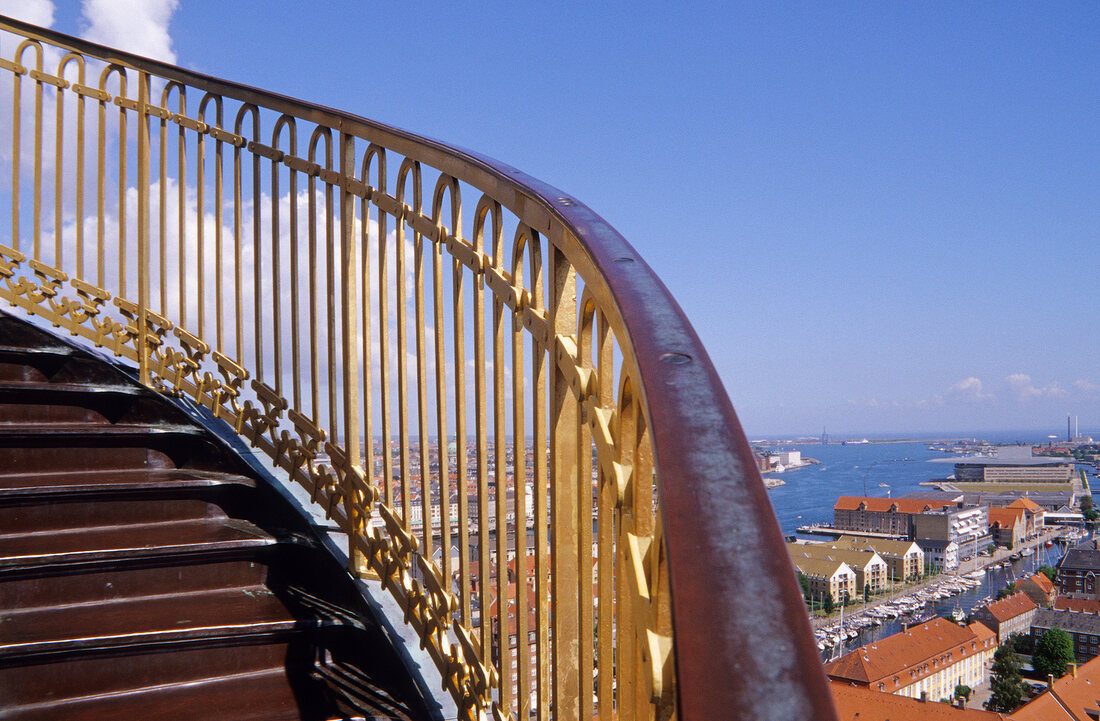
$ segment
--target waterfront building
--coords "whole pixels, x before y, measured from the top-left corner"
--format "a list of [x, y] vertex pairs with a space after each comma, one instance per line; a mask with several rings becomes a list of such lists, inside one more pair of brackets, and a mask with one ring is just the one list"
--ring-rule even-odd
[[988, 665], [997, 646], [995, 634], [980, 622], [961, 627], [943, 618], [937, 618], [867, 645], [826, 664], [825, 671], [831, 679], [876, 691], [914, 698], [925, 697], [936, 700], [952, 697], [956, 686], [961, 683], [974, 689], [987, 683]]
[[1030, 538], [1036, 535], [1041, 531], [1045, 524], [1044, 520], [1046, 512], [1044, 508], [1034, 501], [1027, 497], [1022, 497], [1004, 506], [1009, 509], [1018, 509], [1023, 511], [1026, 527], [1026, 536]]
[[886, 562], [888, 572], [894, 580], [909, 580], [918, 578], [923, 574], [925, 554], [918, 544], [910, 540], [895, 540], [843, 535], [830, 545], [839, 549], [862, 550], [873, 550]]
[[784, 451], [773, 453], [771, 456], [775, 462], [785, 467], [797, 466], [802, 463], [801, 452], [794, 449], [794, 451]]
[[950, 506], [952, 502], [919, 499], [862, 497], [854, 496], [840, 496], [834, 506], [834, 525], [836, 529], [860, 532], [882, 533], [901, 538], [912, 538], [913, 516]]
[[840, 721], [1009, 721], [1009, 717], [998, 713], [975, 709], [962, 708], [939, 702], [926, 696], [921, 699], [905, 697], [871, 690], [865, 687], [831, 680], [830, 686]]
[[1100, 615], [1050, 609], [1038, 609], [1031, 623], [1031, 636], [1037, 640], [1045, 631], [1056, 627], [1062, 629], [1073, 638], [1075, 655], [1078, 662], [1083, 663], [1096, 657], [1100, 651]]
[[992, 458], [973, 459], [957, 462], [954, 467], [954, 474], [956, 481], [969, 483], [976, 482], [1012, 484], [1056, 483], [1067, 484], [1071, 482], [1074, 469], [1072, 459], [1053, 457], [1028, 457], [1004, 459]]
[[1100, 571], [1100, 550], [1075, 548], [1068, 551], [1058, 565], [1058, 572], [1055, 578], [1055, 584], [1060, 595], [1076, 598], [1098, 598], [1096, 578]]
[[1013, 721], [1095, 721], [1100, 715], [1100, 692], [1100, 660], [1093, 660], [1081, 665], [1071, 664], [1068, 673], [1061, 678], [1049, 683], [1046, 690], [1012, 714]]
[[958, 568], [959, 562], [959, 546], [955, 541], [932, 539], [917, 539], [916, 542], [923, 551], [925, 562], [937, 571], [949, 571]]
[[1054, 583], [1044, 573], [1036, 573], [1026, 578], [1021, 579], [1014, 584], [1016, 590], [1021, 591], [1039, 606], [1044, 607], [1049, 607], [1055, 597]]
[[993, 542], [989, 532], [989, 508], [985, 506], [969, 506], [961, 504], [954, 504], [937, 509], [925, 511], [913, 516], [913, 538], [919, 542], [923, 540], [950, 541], [957, 543], [962, 556], [972, 556], [988, 547]]
[[803, 557], [799, 556], [791, 559], [796, 571], [801, 573], [809, 581], [810, 591], [815, 598], [823, 598], [827, 592], [838, 604], [844, 599], [846, 594], [850, 598], [856, 598], [856, 575], [853, 569], [841, 561]]
[[997, 634], [998, 645], [1004, 643], [1007, 638], [1016, 632], [1026, 635], [1030, 633], [1031, 623], [1039, 607], [1028, 595], [1022, 592], [1018, 592], [975, 610], [973, 615], [975, 619], [983, 623]]
[[795, 558], [815, 559], [845, 562], [855, 573], [855, 589], [857, 594], [861, 594], [865, 587], [869, 587], [871, 593], [879, 593], [885, 589], [887, 574], [887, 564], [874, 550], [858, 550], [840, 549], [826, 543], [796, 543], [786, 544], [793, 562]]
[[1003, 508], [990, 508], [988, 512], [989, 524], [989, 531], [995, 544], [1006, 548], [1014, 548], [1025, 540], [1026, 536], [1027, 525], [1023, 509]]

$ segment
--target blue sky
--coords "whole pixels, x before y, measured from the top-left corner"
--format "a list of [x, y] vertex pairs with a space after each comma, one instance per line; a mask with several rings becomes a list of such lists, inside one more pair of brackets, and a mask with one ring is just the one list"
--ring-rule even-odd
[[[808, 432], [859, 433], [1013, 428], [1063, 429], [1066, 413], [1080, 415], [1082, 430], [1100, 436], [1100, 342], [1096, 327], [1100, 243], [1100, 9], [1091, 4], [753, 4], [693, 3], [691, 8], [641, 3], [323, 3], [70, 0], [52, 3], [55, 29], [168, 57], [187, 67], [350, 111], [488, 154], [567, 190], [612, 222], [657, 270], [702, 335], [749, 436]], [[49, 10], [46, 0], [1, 0], [0, 9]]]

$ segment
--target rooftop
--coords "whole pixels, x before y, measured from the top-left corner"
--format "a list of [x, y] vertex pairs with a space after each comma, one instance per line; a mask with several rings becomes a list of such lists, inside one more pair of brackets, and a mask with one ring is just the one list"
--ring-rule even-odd
[[1058, 566], [1059, 569], [1086, 571], [1100, 571], [1100, 550], [1075, 548], [1071, 549], [1067, 552]]
[[840, 496], [834, 506], [834, 510], [865, 510], [875, 512], [893, 512], [912, 514], [921, 513], [932, 510], [938, 510], [955, 504], [951, 501], [902, 498], [887, 498]]
[[986, 608], [990, 614], [998, 623], [1002, 623], [1034, 610], [1039, 606], [1026, 594], [1020, 591], [1004, 598], [990, 603]]
[[1063, 597], [1060, 596], [1054, 600], [1054, 610], [1069, 611], [1081, 613], [1100, 614], [1100, 599], [1094, 599]]
[[1011, 509], [1018, 508], [1033, 512], [1042, 510], [1041, 506], [1030, 499], [1026, 497], [1021, 497], [1006, 506], [1006, 507]]
[[1032, 629], [1049, 629], [1057, 627], [1070, 633], [1083, 633], [1095, 635], [1100, 635], [1100, 615], [1089, 613], [1048, 609], [1040, 608], [1032, 621]]
[[991, 721], [1009, 718], [1001, 714], [973, 709], [960, 709], [945, 703], [925, 701], [873, 690], [833, 680], [830, 684], [840, 720], [845, 721]]
[[848, 535], [844, 535], [829, 545], [835, 548], [846, 549], [868, 549], [873, 550], [881, 555], [896, 556], [902, 556], [914, 550], [920, 550], [914, 541], [870, 538]]
[[996, 525], [1001, 528], [1010, 528], [1022, 522], [1024, 518], [1024, 513], [1023, 509], [1017, 508], [1004, 508], [990, 507], [988, 514], [989, 523], [991, 526]]

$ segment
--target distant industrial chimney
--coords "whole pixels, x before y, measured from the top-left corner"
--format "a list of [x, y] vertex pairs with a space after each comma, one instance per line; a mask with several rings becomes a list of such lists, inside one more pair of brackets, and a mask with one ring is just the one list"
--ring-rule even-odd
[[1071, 434], [1071, 416], [1067, 413], [1067, 442], [1072, 442], [1073, 438]]

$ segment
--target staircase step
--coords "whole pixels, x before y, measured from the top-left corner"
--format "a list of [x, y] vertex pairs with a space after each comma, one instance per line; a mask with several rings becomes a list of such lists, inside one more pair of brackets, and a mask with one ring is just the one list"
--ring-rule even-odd
[[56, 533], [74, 533], [87, 529], [222, 518], [227, 516], [218, 505], [199, 499], [175, 498], [155, 498], [138, 500], [115, 500], [89, 501], [70, 500], [46, 503], [0, 506], [0, 538], [27, 534]]
[[201, 639], [256, 635], [290, 631], [306, 622], [297, 620], [270, 590], [262, 586], [255, 585], [239, 588], [198, 591], [185, 594], [173, 594], [126, 598], [101, 602], [93, 606], [84, 604], [23, 609], [0, 614], [3, 632], [0, 642], [0, 664], [16, 657], [62, 651], [69, 653], [84, 650]]
[[232, 519], [204, 519], [165, 523], [137, 524], [128, 526], [95, 528], [63, 532], [54, 531], [30, 534], [0, 535], [0, 574], [7, 572], [55, 569], [62, 565], [133, 561], [258, 548], [275, 544], [274, 538], [247, 521]]
[[217, 470], [230, 470], [237, 464], [230, 464], [225, 451], [214, 443], [204, 430], [197, 426], [174, 423], [149, 424], [28, 423], [20, 425], [0, 425], [0, 470], [17, 469], [24, 472], [80, 471], [131, 468], [171, 468], [186, 467]]
[[0, 502], [38, 498], [49, 499], [56, 496], [69, 496], [75, 494], [127, 493], [225, 487], [230, 486], [256, 488], [255, 480], [241, 475], [223, 472], [168, 468], [140, 468], [82, 471], [22, 472], [0, 473]]
[[[0, 666], [0, 687], [3, 691], [5, 718], [73, 719], [112, 718], [161, 718], [145, 713], [112, 715], [108, 713], [113, 703], [121, 703], [127, 695], [141, 700], [142, 694], [177, 687], [185, 689], [221, 679], [243, 676], [291, 673], [295, 678], [300, 670], [313, 665], [317, 652], [299, 633], [286, 638], [261, 637], [249, 643], [228, 646], [220, 642], [122, 648], [65, 656], [56, 655], [29, 659]], [[193, 718], [218, 718], [211, 711], [217, 707], [212, 705], [197, 715], [192, 708]], [[108, 704], [100, 714], [94, 704], [98, 699]], [[242, 695], [251, 696], [245, 689], [238, 689]], [[16, 713], [38, 713], [20, 717]]]
[[186, 564], [152, 565], [134, 565], [103, 569], [58, 569], [53, 576], [34, 575], [12, 578], [0, 577], [0, 609], [20, 610], [50, 606], [70, 606], [111, 602], [152, 593], [167, 595], [266, 584], [269, 573], [268, 553], [262, 550], [248, 558], [226, 560], [195, 558]]
[[88, 424], [161, 425], [166, 423], [185, 426], [188, 422], [180, 410], [168, 404], [156, 392], [125, 382], [123, 378], [92, 383], [44, 381], [40, 380], [0, 380], [0, 424]]
[[308, 711], [317, 703], [301, 704], [300, 696], [320, 696], [324, 690], [319, 687], [303, 690], [299, 684], [292, 683], [282, 668], [257, 672], [197, 680], [184, 684], [170, 683], [114, 693], [100, 694], [8, 708], [3, 718], [13, 721], [85, 721], [126, 718], [155, 719], [159, 721], [193, 721], [197, 719], [216, 719], [220, 721], [296, 721], [300, 719], [335, 720], [346, 717]]
[[72, 422], [40, 423], [26, 423], [13, 427], [0, 426], [0, 445], [6, 446], [24, 443], [32, 443], [44, 445], [57, 445], [61, 443], [86, 442], [104, 442], [121, 443], [174, 436], [185, 438], [201, 437], [205, 435], [203, 430], [193, 426], [178, 424], [163, 424], [151, 426], [140, 424], [115, 424], [103, 426], [92, 423]]

